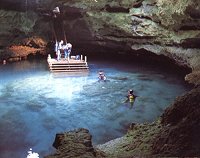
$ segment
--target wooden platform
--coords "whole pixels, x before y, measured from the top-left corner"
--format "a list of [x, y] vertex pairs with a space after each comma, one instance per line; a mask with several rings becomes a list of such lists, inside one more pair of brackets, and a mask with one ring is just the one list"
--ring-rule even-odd
[[49, 55], [47, 60], [49, 67], [49, 68], [51, 72], [68, 72], [72, 73], [74, 72], [79, 73], [83, 72], [84, 73], [89, 71], [89, 68], [86, 60], [86, 56], [84, 61], [81, 56], [81, 59], [77, 60], [76, 61], [75, 57], [70, 58], [66, 59], [62, 58], [61, 60], [57, 61], [57, 60], [53, 58], [52, 59]]

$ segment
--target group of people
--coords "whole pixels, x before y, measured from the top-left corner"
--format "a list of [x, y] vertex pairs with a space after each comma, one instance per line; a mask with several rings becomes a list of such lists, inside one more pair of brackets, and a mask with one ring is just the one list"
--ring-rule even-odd
[[[139, 96], [135, 95], [133, 90], [131, 88], [128, 92], [128, 95], [126, 97], [125, 103], [129, 102], [131, 106], [132, 107], [135, 101], [136, 97], [137, 97]], [[106, 76], [104, 72], [105, 71], [100, 70], [98, 74], [99, 76], [98, 77], [99, 81], [98, 79], [99, 83], [101, 81], [106, 81]]]
[[66, 41], [65, 45], [62, 39], [60, 42], [57, 42], [56, 40], [55, 47], [55, 51], [57, 56], [57, 60], [60, 60], [61, 58], [61, 53], [64, 52], [64, 58], [65, 60], [70, 58], [70, 54], [72, 49], [72, 44], [71, 43], [67, 43]]

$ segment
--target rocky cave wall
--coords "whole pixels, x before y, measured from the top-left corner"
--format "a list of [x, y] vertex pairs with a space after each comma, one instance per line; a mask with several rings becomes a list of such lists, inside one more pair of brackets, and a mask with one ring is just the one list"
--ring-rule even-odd
[[[47, 21], [41, 17], [41, 12], [40, 8], [47, 5], [46, 1], [32, 0], [28, 0], [24, 1], [20, 0], [13, 1], [9, 0], [1, 0], [0, 3], [0, 57], [0, 61], [6, 60], [11, 61], [17, 61], [22, 59], [26, 59], [28, 55], [32, 55], [39, 54], [45, 55], [47, 51], [47, 47], [46, 47], [51, 35], [50, 34], [51, 30]], [[47, 2], [50, 3], [50, 1]]]
[[160, 55], [166, 56], [173, 60], [177, 64], [183, 66], [190, 67], [194, 73], [185, 77], [188, 81], [196, 84], [200, 79], [198, 75], [200, 66], [199, 64], [200, 32], [200, 16], [199, 18], [200, 10], [200, 2], [193, 0], [194, 1], [182, 0], [177, 1], [155, 0], [117, 1], [90, 0], [82, 2], [81, 0], [67, 1], [62, 0], [57, 2], [63, 6], [64, 14], [64, 21], [68, 40], [72, 42], [77, 48], [80, 47], [84, 50], [96, 53], [97, 49], [100, 52], [111, 52], [120, 53], [129, 52], [133, 54], [141, 55], [139, 50], [148, 50], [145, 52], [151, 52]]

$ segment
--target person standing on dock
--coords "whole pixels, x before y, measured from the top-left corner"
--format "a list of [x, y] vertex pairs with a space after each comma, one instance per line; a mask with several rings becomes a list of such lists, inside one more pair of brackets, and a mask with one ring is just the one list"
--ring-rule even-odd
[[69, 55], [67, 43], [64, 45], [63, 44], [64, 56], [65, 60], [70, 57], [69, 56]]
[[72, 44], [71, 43], [67, 43], [64, 45], [63, 46], [64, 54], [65, 56], [64, 57], [66, 61], [67, 57], [69, 61], [71, 51], [72, 49]]
[[55, 45], [54, 50], [57, 56], [58, 48], [58, 44], [59, 46], [57, 39]]
[[72, 44], [71, 43], [67, 43], [68, 51], [68, 56], [69, 58], [72, 50]]
[[61, 40], [58, 45], [57, 56], [57, 60], [59, 61], [61, 57], [61, 51], [63, 48], [62, 44], [63, 46], [63, 40]]

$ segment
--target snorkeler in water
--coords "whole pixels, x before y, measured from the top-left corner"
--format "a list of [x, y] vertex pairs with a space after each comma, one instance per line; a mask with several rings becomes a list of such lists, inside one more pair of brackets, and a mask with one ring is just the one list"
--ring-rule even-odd
[[131, 88], [128, 92], [128, 95], [126, 96], [127, 98], [125, 102], [125, 103], [129, 102], [131, 106], [132, 108], [135, 101], [136, 97], [137, 97], [139, 96], [135, 95], [133, 90]]
[[98, 78], [99, 80], [98, 79], [99, 83], [101, 81], [106, 81], [106, 77], [103, 71], [101, 70], [100, 69]]

